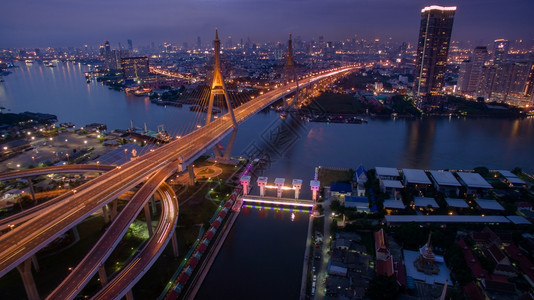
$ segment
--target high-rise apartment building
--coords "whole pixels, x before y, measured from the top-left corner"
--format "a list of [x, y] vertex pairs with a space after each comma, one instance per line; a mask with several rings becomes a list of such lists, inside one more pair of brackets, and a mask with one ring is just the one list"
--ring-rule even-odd
[[414, 92], [416, 96], [435, 95], [440, 94], [444, 85], [444, 80], [447, 63], [447, 59], [456, 7], [433, 6], [424, 7], [421, 12], [421, 18], [417, 52], [417, 56], [415, 72]]
[[141, 57], [128, 57], [122, 58], [121, 63], [123, 74], [125, 79], [143, 78], [149, 75], [149, 62], [148, 57], [145, 56]]
[[504, 39], [498, 39], [494, 41], [494, 64], [498, 64], [504, 61], [505, 60], [509, 50], [509, 41]]
[[488, 52], [486, 46], [480, 46], [475, 48], [471, 57], [469, 61], [465, 61], [461, 64], [458, 81], [457, 87], [460, 92], [465, 93], [473, 93], [477, 91], [479, 84], [481, 80], [483, 68], [486, 61]]

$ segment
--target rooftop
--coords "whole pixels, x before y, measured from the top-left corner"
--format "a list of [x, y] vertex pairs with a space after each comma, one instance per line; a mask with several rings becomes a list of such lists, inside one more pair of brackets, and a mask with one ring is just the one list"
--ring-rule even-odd
[[435, 262], [439, 268], [439, 273], [434, 275], [428, 275], [422, 272], [417, 271], [415, 267], [413, 262], [419, 257], [419, 252], [407, 250], [403, 250], [405, 261], [406, 272], [408, 277], [411, 277], [416, 280], [422, 281], [428, 284], [432, 284], [436, 283], [443, 284], [448, 280], [452, 285], [449, 275], [450, 271], [449, 271], [444, 263]]
[[381, 180], [381, 184], [382, 183], [384, 187], [389, 188], [399, 188], [399, 189], [403, 188], [403, 186], [401, 182], [397, 180]]
[[417, 207], [425, 207], [430, 206], [434, 208], [439, 208], [439, 206], [433, 198], [423, 197], [415, 197], [414, 200], [414, 205]]
[[330, 191], [333, 192], [346, 193], [350, 193], [352, 192], [352, 188], [350, 184], [346, 183], [342, 183], [336, 182], [330, 184]]
[[403, 209], [405, 209], [405, 206], [402, 200], [386, 200], [383, 202], [383, 206], [386, 208]]
[[447, 198], [445, 198], [445, 202], [446, 201], [448, 206], [452, 207], [463, 208], [468, 208], [469, 206], [463, 199]]
[[507, 216], [508, 219], [513, 223], [517, 225], [529, 225], [532, 223], [529, 221], [525, 218], [521, 216]]
[[402, 169], [405, 178], [407, 183], [420, 184], [431, 184], [431, 182], [426, 174], [423, 170], [417, 169]]
[[460, 178], [460, 179], [467, 187], [474, 188], [486, 188], [490, 189], [493, 188], [481, 175], [477, 173], [458, 172], [456, 173]]
[[431, 176], [438, 185], [443, 186], [457, 186], [457, 187], [461, 186], [461, 185], [451, 172], [447, 171], [437, 171], [434, 170], [430, 171]]
[[390, 176], [397, 177], [399, 176], [399, 172], [396, 168], [382, 167], [376, 167], [375, 170], [376, 170], [376, 174], [380, 177], [381, 176]]
[[407, 223], [411, 222], [426, 223], [510, 223], [510, 220], [503, 216], [485, 216], [451, 215], [386, 215], [385, 218], [388, 223]]
[[505, 209], [495, 200], [475, 199], [474, 200], [481, 209], [490, 210], [497, 210], [504, 211]]

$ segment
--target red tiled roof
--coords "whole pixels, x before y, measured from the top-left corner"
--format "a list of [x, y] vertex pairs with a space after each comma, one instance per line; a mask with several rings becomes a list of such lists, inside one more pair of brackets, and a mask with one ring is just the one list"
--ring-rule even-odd
[[386, 260], [377, 260], [376, 263], [376, 273], [381, 275], [390, 276], [394, 274], [393, 262], [393, 258], [391, 256]]
[[474, 255], [463, 239], [461, 239], [456, 242], [462, 249], [464, 256], [465, 260], [473, 275], [477, 278], [486, 278], [489, 276], [488, 275], [487, 271], [483, 269], [480, 263], [476, 257]]
[[485, 298], [484, 294], [480, 288], [472, 281], [463, 287], [463, 290], [465, 294], [467, 299], [476, 300], [485, 300]]

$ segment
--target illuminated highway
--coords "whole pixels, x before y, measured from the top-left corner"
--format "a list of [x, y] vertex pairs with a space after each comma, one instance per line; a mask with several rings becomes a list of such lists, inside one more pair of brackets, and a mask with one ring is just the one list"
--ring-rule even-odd
[[[170, 164], [150, 178], [128, 203], [119, 214], [100, 239], [91, 250], [72, 272], [68, 276], [46, 299], [71, 299], [76, 296], [104, 263], [138, 215], [153, 194], [178, 167], [174, 164]], [[163, 219], [168, 223], [177, 220], [178, 213], [177, 208], [173, 205], [167, 205], [169, 201], [176, 201], [174, 194], [167, 185], [161, 193], [164, 194], [162, 208]], [[164, 239], [164, 235], [173, 231], [174, 226], [166, 225], [165, 230], [158, 227], [155, 234], [157, 240]], [[129, 270], [131, 266], [127, 266], [124, 270]], [[151, 258], [153, 253], [149, 251], [149, 255]], [[161, 247], [161, 242], [156, 244]], [[156, 251], [160, 251], [160, 249], [152, 249]], [[168, 197], [172, 199], [165, 199]]]
[[[65, 197], [63, 201], [16, 228], [0, 237], [0, 277], [27, 259], [56, 238], [117, 197], [145, 180], [154, 173], [171, 164], [189, 163], [216, 143], [232, 130], [233, 126], [230, 116], [227, 114], [181, 138], [167, 144], [153, 151], [143, 155], [82, 185]], [[296, 89], [296, 83], [291, 83], [260, 96], [234, 109], [235, 118], [239, 124], [277, 100], [290, 94]], [[300, 81], [301, 88], [331, 76], [340, 74], [355, 69], [355, 67], [345, 67], [311, 76]]]
[[101, 290], [92, 299], [119, 299], [127, 293], [148, 270], [157, 259], [166, 246], [173, 234], [178, 220], [178, 203], [174, 192], [170, 186], [163, 184], [158, 191], [162, 200], [162, 217], [153, 235], [143, 249], [133, 260], [130, 264], [115, 277]]
[[[55, 173], [73, 173], [96, 172], [106, 172], [116, 168], [116, 166], [106, 165], [98, 165], [71, 165], [53, 166], [8, 172], [0, 174], [0, 180], [5, 180], [23, 178], [50, 174]], [[70, 195], [67, 193], [54, 198], [50, 200], [22, 211], [14, 215], [1, 219], [0, 220], [0, 230], [6, 229], [14, 225], [17, 225], [34, 217], [42, 210], [60, 202]]]

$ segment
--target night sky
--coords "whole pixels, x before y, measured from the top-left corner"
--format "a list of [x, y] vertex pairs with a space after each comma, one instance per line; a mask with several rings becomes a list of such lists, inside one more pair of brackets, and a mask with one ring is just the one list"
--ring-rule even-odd
[[289, 31], [305, 40], [315, 39], [322, 34], [327, 42], [356, 37], [372, 38], [377, 37], [383, 38], [390, 37], [397, 41], [415, 42], [417, 38], [421, 9], [428, 5], [458, 6], [453, 29], [453, 39], [463, 41], [470, 40], [476, 44], [484, 44], [497, 38], [534, 40], [534, 0], [438, 0], [434, 1], [408, 0], [110, 0], [2, 0], [0, 24], [0, 48], [17, 47], [31, 47], [97, 45], [108, 39], [115, 48], [119, 42], [126, 46], [126, 39], [132, 39], [135, 47], [147, 45], [151, 41], [158, 43], [166, 41], [180, 45], [184, 42], [195, 45], [197, 36], [201, 37], [203, 44], [212, 39], [214, 28], [218, 27], [223, 41], [231, 34], [234, 43], [249, 37], [255, 42], [286, 41]]

